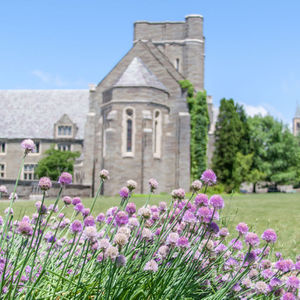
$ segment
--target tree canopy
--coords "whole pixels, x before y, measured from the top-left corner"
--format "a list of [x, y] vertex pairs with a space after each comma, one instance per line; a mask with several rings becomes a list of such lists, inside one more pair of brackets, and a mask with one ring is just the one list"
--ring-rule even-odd
[[53, 146], [44, 152], [46, 156], [39, 161], [37, 166], [35, 170], [35, 174], [40, 178], [46, 176], [55, 181], [57, 180], [62, 172], [68, 172], [73, 174], [74, 165], [76, 158], [80, 156], [80, 152], [63, 151], [57, 150]]

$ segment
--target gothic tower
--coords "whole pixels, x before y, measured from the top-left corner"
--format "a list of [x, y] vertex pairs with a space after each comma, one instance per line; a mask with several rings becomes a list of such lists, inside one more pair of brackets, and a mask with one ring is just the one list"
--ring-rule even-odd
[[300, 131], [300, 107], [298, 103], [295, 115], [293, 119], [293, 132], [294, 136], [295, 136], [299, 135]]

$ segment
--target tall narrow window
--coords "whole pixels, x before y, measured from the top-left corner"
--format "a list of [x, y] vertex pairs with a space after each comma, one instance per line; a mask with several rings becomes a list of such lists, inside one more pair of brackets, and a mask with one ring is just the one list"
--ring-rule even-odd
[[6, 172], [5, 168], [5, 164], [1, 163], [0, 166], [0, 178], [5, 178], [5, 170]]
[[6, 153], [6, 143], [4, 141], [0, 141], [0, 153]]
[[135, 128], [134, 119], [134, 110], [131, 108], [126, 108], [123, 117], [124, 117], [123, 122], [123, 144], [122, 149], [123, 155], [128, 156], [132, 156], [134, 152], [134, 132]]
[[161, 154], [161, 140], [162, 130], [161, 115], [160, 111], [156, 110], [155, 112], [154, 110], [153, 123], [153, 151], [154, 157], [159, 158], [160, 158]]
[[180, 61], [178, 57], [176, 60], [176, 64], [175, 67], [178, 72], [179, 70], [179, 65]]

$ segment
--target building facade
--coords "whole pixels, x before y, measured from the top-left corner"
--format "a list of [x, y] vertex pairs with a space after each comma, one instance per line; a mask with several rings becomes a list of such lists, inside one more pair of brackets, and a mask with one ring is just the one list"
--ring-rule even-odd
[[98, 175], [100, 170], [104, 168], [110, 171], [111, 179], [105, 183], [104, 194], [114, 194], [125, 184], [127, 179], [134, 179], [138, 184], [137, 193], [148, 193], [148, 181], [152, 176], [159, 181], [159, 191], [165, 192], [177, 187], [189, 189], [190, 181], [190, 117], [187, 104], [185, 91], [181, 89], [179, 81], [186, 79], [191, 80], [197, 92], [204, 89], [204, 51], [203, 18], [199, 15], [190, 15], [182, 22], [154, 22], [139, 21], [134, 24], [134, 33], [133, 46], [129, 51], [102, 81], [96, 86], [90, 89], [89, 111], [85, 127], [84, 152], [81, 168], [83, 183], [93, 182], [95, 189], [99, 183]]
[[[61, 150], [80, 151], [82, 154], [75, 164], [74, 183], [92, 186], [91, 195], [99, 185], [99, 170], [104, 169], [109, 170], [111, 179], [105, 183], [102, 193], [114, 196], [129, 178], [138, 182], [137, 193], [148, 193], [148, 180], [153, 177], [159, 181], [159, 192], [167, 192], [180, 186], [188, 191], [190, 183], [190, 117], [186, 100], [186, 91], [182, 90], [179, 81], [186, 79], [190, 80], [198, 92], [204, 90], [204, 55], [203, 17], [199, 15], [190, 15], [180, 22], [153, 22], [139, 21], [134, 24], [134, 35], [132, 48], [128, 52], [98, 85], [90, 85], [89, 90], [0, 91], [0, 102], [6, 105], [6, 110], [0, 110], [0, 117], [3, 125], [0, 129], [0, 179], [16, 179], [22, 151], [19, 144], [23, 138], [32, 138], [37, 143], [37, 152], [28, 156], [21, 178], [28, 181], [35, 179], [34, 169], [44, 152], [52, 145]], [[209, 132], [209, 153], [212, 153], [214, 124], [215, 120], [211, 96], [207, 100], [211, 122]]]

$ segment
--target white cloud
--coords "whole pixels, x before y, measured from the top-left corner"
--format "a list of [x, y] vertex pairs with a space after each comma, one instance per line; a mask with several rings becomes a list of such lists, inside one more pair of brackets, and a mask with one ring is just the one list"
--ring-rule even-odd
[[245, 111], [248, 116], [253, 117], [255, 115], [259, 115], [266, 116], [268, 113], [268, 111], [264, 106], [260, 105], [256, 106], [245, 104], [243, 104]]
[[69, 85], [69, 83], [61, 78], [60, 76], [56, 75], [52, 75], [46, 72], [39, 70], [33, 70], [31, 73], [40, 80], [44, 83], [49, 85], [53, 85], [59, 87], [64, 87]]

